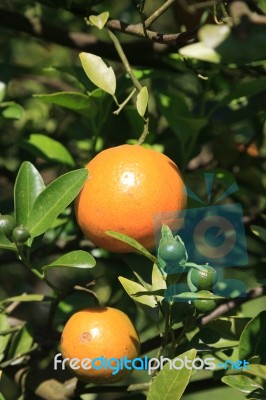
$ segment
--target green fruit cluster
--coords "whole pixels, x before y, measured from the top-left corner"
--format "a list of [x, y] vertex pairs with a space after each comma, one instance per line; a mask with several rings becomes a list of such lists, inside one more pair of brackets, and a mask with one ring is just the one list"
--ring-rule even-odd
[[[208, 265], [203, 265], [204, 269], [196, 269], [194, 268], [189, 271], [188, 278], [188, 282], [191, 282], [197, 290], [199, 297], [198, 299], [193, 301], [193, 304], [196, 310], [200, 313], [206, 313], [212, 311], [217, 305], [216, 300], [212, 298], [212, 292], [211, 292], [216, 284], [218, 278], [216, 270], [212, 267]], [[200, 296], [205, 297], [200, 299]]]
[[186, 317], [192, 316], [196, 311], [199, 313], [206, 313], [212, 311], [217, 306], [217, 302], [213, 295], [212, 291], [216, 284], [218, 278], [216, 270], [207, 264], [202, 266], [192, 263], [187, 262], [188, 258], [185, 246], [179, 235], [174, 237], [169, 227], [163, 224], [162, 231], [162, 237], [159, 244], [158, 253], [158, 260], [162, 270], [167, 276], [167, 282], [170, 284], [169, 289], [173, 283], [179, 280], [188, 267], [190, 267], [187, 277], [187, 282], [191, 291], [199, 295], [197, 299], [191, 300], [186, 303], [183, 303], [183, 316]]
[[17, 246], [21, 246], [24, 243], [29, 239], [30, 235], [29, 229], [26, 226], [22, 225], [16, 226], [16, 222], [15, 218], [11, 215], [0, 215], [0, 233], [1, 233], [14, 242]]

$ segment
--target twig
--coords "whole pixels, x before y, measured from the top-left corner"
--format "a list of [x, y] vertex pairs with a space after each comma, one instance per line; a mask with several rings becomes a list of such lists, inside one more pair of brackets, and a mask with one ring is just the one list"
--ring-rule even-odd
[[115, 34], [109, 29], [108, 28], [108, 33], [110, 37], [113, 42], [119, 56], [127, 73], [128, 73], [131, 79], [133, 84], [138, 91], [142, 90], [142, 86], [134, 74], [134, 73], [131, 67], [120, 43]]
[[[132, 82], [134, 86], [138, 92], [142, 89], [142, 85], [141, 84], [134, 74], [134, 73], [131, 67], [123, 49], [119, 41], [114, 33], [109, 29], [108, 28], [108, 33], [110, 37], [114, 44], [120, 58], [126, 71], [130, 77]], [[148, 107], [147, 107], [143, 120], [144, 122], [143, 131], [138, 141], [138, 145], [141, 145], [145, 140], [145, 139], [149, 132], [149, 122], [148, 111]], [[119, 107], [119, 112], [121, 108], [121, 104]], [[128, 99], [126, 99], [127, 103]]]
[[240, 297], [233, 299], [230, 300], [224, 303], [219, 306], [213, 311], [207, 315], [198, 319], [197, 322], [198, 325], [202, 326], [206, 325], [211, 321], [225, 314], [229, 311], [230, 311], [250, 300], [266, 295], [266, 285], [263, 286], [254, 288], [255, 289], [250, 289], [246, 296], [247, 297]]
[[144, 116], [144, 124], [143, 131], [141, 135], [138, 140], [137, 144], [140, 145], [142, 145], [144, 142], [146, 138], [149, 133], [149, 118]]
[[147, 28], [156, 20], [176, 1], [177, 0], [168, 0], [151, 15], [145, 20], [145, 28]]
[[[12, 303], [5, 309], [5, 313], [7, 314], [11, 314], [21, 303], [20, 301], [16, 301]], [[23, 295], [27, 293], [25, 293], [25, 292], [21, 294]]]
[[137, 90], [135, 87], [130, 93], [126, 99], [119, 105], [118, 109], [113, 112], [113, 114], [118, 115], [124, 107], [126, 105], [136, 92]]
[[[99, 300], [96, 294], [91, 290], [88, 288], [95, 285], [95, 280], [91, 282], [90, 282], [84, 287], [77, 285], [66, 290], [58, 294], [57, 296], [51, 304], [49, 311], [46, 327], [49, 331], [51, 330], [56, 310], [61, 301], [64, 300], [64, 299], [77, 291], [84, 291], [91, 295], [96, 305], [99, 305]], [[101, 276], [96, 279], [103, 277]]]
[[[84, 51], [90, 47], [91, 49], [95, 48], [95, 52], [106, 57], [107, 57], [110, 52], [114, 57], [114, 53], [110, 44], [98, 41], [96, 37], [79, 32], [69, 32], [46, 23], [41, 18], [36, 25], [32, 20], [17, 12], [9, 11], [0, 8], [0, 25], [5, 28], [23, 32], [47, 41], [69, 47]], [[172, 34], [164, 34], [148, 30], [146, 36], [141, 23], [137, 24], [127, 24], [119, 20], [109, 20], [106, 25], [110, 29], [132, 35], [139, 38], [146, 38], [156, 43], [174, 45], [178, 43], [186, 43], [187, 41], [195, 38], [197, 30], [195, 29], [191, 31], [183, 32]], [[139, 43], [133, 45], [129, 43], [125, 45], [129, 49], [132, 47], [140, 47]], [[38, 25], [38, 30], [36, 27]]]
[[233, 20], [234, 25], [239, 25], [241, 22], [243, 18], [248, 18], [248, 19], [251, 23], [261, 25], [265, 25], [266, 23], [266, 15], [260, 15], [255, 12], [252, 12], [245, 1], [234, 1], [229, 4], [229, 12]]

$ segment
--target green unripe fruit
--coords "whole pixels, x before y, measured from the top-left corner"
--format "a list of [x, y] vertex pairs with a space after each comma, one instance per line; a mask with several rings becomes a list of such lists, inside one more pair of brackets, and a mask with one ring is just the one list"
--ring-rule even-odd
[[13, 229], [12, 236], [13, 241], [18, 244], [22, 244], [28, 240], [30, 236], [30, 233], [28, 228], [23, 225], [19, 225]]
[[212, 267], [208, 265], [204, 265], [204, 270], [192, 269], [191, 268], [190, 277], [192, 283], [197, 289], [202, 290], [208, 290], [213, 289], [216, 283], [218, 278], [216, 270]]
[[159, 251], [159, 255], [164, 262], [169, 263], [179, 263], [182, 261], [186, 261], [186, 252], [185, 248], [183, 244], [175, 240], [170, 240], [160, 244]]
[[216, 309], [217, 304], [216, 300], [215, 300], [211, 298], [207, 298], [212, 296], [212, 293], [210, 291], [204, 290], [200, 290], [200, 291], [196, 293], [201, 294], [207, 299], [198, 299], [194, 301], [193, 302], [195, 308], [198, 312], [202, 313], [206, 313], [212, 311], [215, 307]]
[[0, 232], [6, 236], [9, 237], [11, 236], [12, 232], [16, 225], [16, 222], [14, 217], [10, 215], [0, 215]]

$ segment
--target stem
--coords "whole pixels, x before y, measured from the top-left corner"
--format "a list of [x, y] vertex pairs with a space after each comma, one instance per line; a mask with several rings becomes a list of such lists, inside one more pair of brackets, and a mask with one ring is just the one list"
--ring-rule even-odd
[[[169, 333], [171, 329], [171, 317], [172, 305], [170, 302], [167, 308], [166, 307], [165, 318], [165, 323], [164, 332], [162, 337], [162, 341], [160, 346], [156, 355], [156, 358], [159, 359], [163, 352], [166, 345], [168, 341], [169, 335]], [[154, 370], [152, 374], [153, 379], [157, 374], [159, 370]]]
[[[53, 322], [56, 310], [60, 302], [70, 295], [76, 292], [77, 291], [84, 291], [90, 294], [93, 298], [95, 305], [99, 306], [100, 304], [99, 300], [96, 294], [91, 290], [87, 287], [84, 287], [76, 285], [74, 287], [64, 291], [65, 292], [58, 293], [57, 297], [52, 302], [50, 308], [46, 328], [47, 326], [47, 330], [50, 330], [51, 327]], [[91, 282], [85, 286], [91, 286], [95, 284], [95, 281]]]
[[96, 131], [95, 129], [93, 138], [92, 143], [92, 152], [91, 150], [92, 156], [96, 154], [96, 151], [97, 141], [99, 137], [100, 129], [97, 130]]
[[120, 104], [117, 110], [113, 112], [113, 114], [118, 115], [124, 107], [133, 96], [136, 92], [137, 90], [138, 89], [134, 88], [129, 95], [124, 101], [124, 102]]
[[186, 333], [191, 326], [195, 323], [196, 319], [197, 318], [191, 317], [193, 318], [186, 318], [184, 321], [183, 327], [182, 327], [180, 332], [179, 330], [178, 336], [172, 342], [169, 354], [170, 359], [171, 358], [173, 358], [175, 354], [175, 351], [177, 347], [180, 343]]
[[[126, 71], [129, 75], [134, 86], [139, 93], [142, 88], [141, 84], [134, 74], [134, 73], [130, 65], [121, 45], [115, 34], [109, 29], [108, 28], [108, 33], [115, 46], [115, 47], [122, 62]], [[143, 118], [144, 122], [143, 132], [142, 133], [139, 139], [137, 144], [140, 145], [144, 142], [149, 132], [149, 126], [148, 109], [147, 109]]]
[[145, 28], [147, 28], [156, 20], [176, 1], [177, 0], [168, 0], [160, 7], [149, 17], [145, 20]]
[[144, 124], [143, 131], [139, 139], [138, 140], [137, 144], [140, 145], [142, 145], [146, 138], [146, 137], [149, 133], [149, 118], [145, 118], [144, 116]]
[[119, 56], [123, 64], [126, 71], [129, 75], [135, 88], [139, 91], [142, 89], [142, 86], [134, 74], [132, 69], [125, 54], [119, 41], [114, 33], [109, 29], [107, 30], [110, 37], [113, 42]]
[[29, 260], [29, 256], [25, 256], [23, 250], [23, 248], [17, 247], [18, 252], [18, 256], [25, 266], [41, 280], [45, 283], [57, 294], [59, 293], [58, 289], [46, 278], [44, 274], [31, 266]]
[[116, 94], [112, 95], [113, 99], [118, 107], [120, 106], [120, 105], [116, 96], [114, 95]]

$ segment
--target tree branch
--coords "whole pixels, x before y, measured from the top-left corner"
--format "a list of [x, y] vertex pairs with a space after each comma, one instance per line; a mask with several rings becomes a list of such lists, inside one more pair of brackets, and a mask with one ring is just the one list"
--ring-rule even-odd
[[[107, 43], [97, 40], [97, 38], [91, 35], [80, 32], [68, 32], [55, 26], [50, 25], [39, 19], [33, 20], [17, 12], [5, 10], [0, 8], [0, 25], [5, 28], [26, 33], [43, 40], [82, 51], [88, 50], [101, 56], [114, 59], [116, 53], [111, 43]], [[109, 20], [106, 25], [110, 29], [122, 32], [140, 38], [146, 38], [155, 43], [170, 45], [174, 45], [178, 43], [185, 43], [189, 40], [195, 37], [196, 30], [188, 32], [184, 32], [173, 34], [162, 34], [148, 30], [146, 37], [142, 24], [126, 24], [118, 20]], [[140, 50], [144, 55], [148, 51], [150, 56], [154, 50], [164, 51], [165, 49], [160, 49], [147, 41], [128, 43], [125, 46], [129, 53], [133, 53], [136, 59]]]
[[198, 29], [194, 29], [190, 31], [176, 33], [172, 34], [168, 34], [160, 33], [146, 29], [144, 30], [142, 23], [136, 24], [128, 24], [123, 22], [119, 20], [109, 20], [106, 25], [109, 29], [129, 34], [139, 38], [148, 39], [156, 43], [171, 45], [184, 44], [190, 40], [195, 38], [197, 30]]
[[147, 28], [163, 14], [176, 0], [168, 0], [151, 15], [144, 21], [145, 27], [146, 28]]
[[198, 325], [202, 326], [206, 325], [211, 321], [223, 315], [250, 300], [261, 297], [265, 295], [266, 295], [266, 285], [263, 286], [254, 288], [255, 289], [250, 289], [247, 294], [246, 297], [240, 297], [233, 299], [230, 300], [224, 303], [219, 306], [213, 311], [207, 315], [202, 317], [201, 318], [197, 320]]
[[245, 1], [239, 0], [231, 0], [228, 7], [229, 8], [229, 12], [235, 26], [240, 25], [242, 20], [248, 19], [249, 22], [253, 24], [264, 25], [266, 24], [266, 15], [263, 15], [253, 11], [249, 8], [249, 4]]

